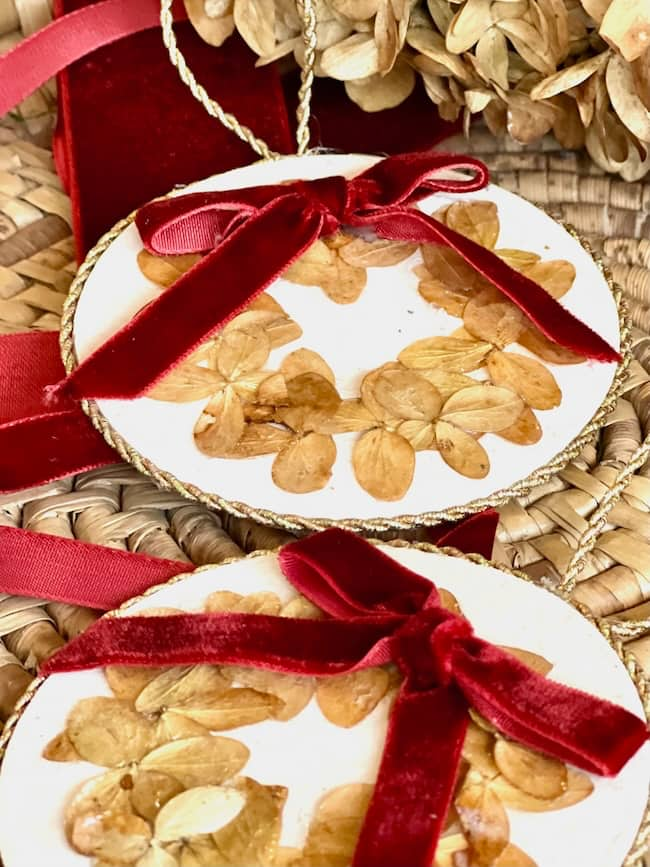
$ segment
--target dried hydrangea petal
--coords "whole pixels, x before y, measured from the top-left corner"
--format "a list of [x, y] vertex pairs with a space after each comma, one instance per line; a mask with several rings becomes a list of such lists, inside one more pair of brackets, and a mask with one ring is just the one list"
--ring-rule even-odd
[[341, 786], [327, 793], [317, 806], [309, 828], [304, 848], [305, 859], [309, 865], [327, 865], [327, 867], [345, 867], [350, 863], [373, 790], [373, 785], [357, 783]]
[[146, 853], [152, 836], [148, 823], [141, 818], [132, 814], [123, 812], [111, 812], [98, 815], [84, 815], [75, 820], [71, 834], [71, 841], [75, 850], [83, 854], [103, 859], [114, 865], [131, 865]]
[[302, 348], [296, 350], [285, 357], [280, 366], [280, 372], [284, 377], [286, 381], [291, 380], [300, 375], [306, 373], [312, 373], [317, 374], [329, 382], [333, 385], [335, 384], [335, 376], [332, 370], [325, 360], [317, 353], [309, 349]]
[[330, 480], [337, 452], [336, 446], [331, 436], [312, 432], [294, 439], [281, 449], [277, 455], [272, 468], [272, 479], [277, 486], [292, 493], [306, 493], [323, 489]]
[[115, 699], [99, 697], [84, 699], [78, 702], [69, 715], [66, 728], [67, 733], [76, 750], [82, 758], [95, 764], [107, 767], [114, 767], [141, 759], [152, 748], [155, 729], [155, 724], [134, 711], [126, 703]]
[[216, 591], [210, 594], [205, 601], [204, 606], [206, 612], [213, 612], [234, 611], [244, 598], [244, 595], [230, 591], [220, 590], [222, 591]]
[[94, 816], [109, 812], [130, 812], [130, 791], [122, 785], [122, 781], [127, 775], [123, 768], [109, 771], [86, 781], [75, 791], [70, 801], [66, 804], [64, 812], [64, 828], [67, 836], [70, 841], [75, 821], [80, 817], [88, 815]]
[[513, 424], [498, 431], [496, 435], [510, 442], [520, 445], [529, 445], [537, 443], [541, 439], [543, 432], [540, 423], [530, 407], [526, 406], [521, 414]]
[[253, 371], [258, 370], [264, 366], [268, 358], [270, 350], [270, 341], [260, 327], [259, 329], [245, 331], [233, 330], [225, 330], [219, 340], [216, 355], [217, 369], [222, 376], [231, 381]]
[[467, 841], [462, 833], [452, 833], [440, 837], [434, 858], [433, 867], [455, 867], [457, 862], [454, 856], [457, 853], [466, 851], [468, 847]]
[[540, 256], [536, 253], [522, 250], [505, 248], [501, 248], [494, 251], [504, 262], [517, 271], [524, 272], [540, 261]]
[[70, 739], [66, 731], [59, 734], [48, 743], [44, 749], [42, 754], [44, 758], [50, 761], [60, 762], [79, 761], [81, 758]]
[[377, 420], [360, 399], [348, 399], [342, 401], [332, 415], [322, 421], [317, 432], [331, 434], [365, 431], [375, 426]]
[[172, 710], [168, 710], [161, 714], [155, 726], [155, 736], [154, 741], [156, 745], [160, 745], [190, 737], [197, 737], [204, 736], [209, 733], [204, 726]]
[[276, 697], [246, 688], [234, 688], [214, 697], [207, 697], [200, 703], [175, 708], [176, 711], [193, 720], [211, 731], [222, 731], [259, 722], [263, 720], [273, 718], [283, 705]]
[[110, 687], [116, 698], [135, 703], [135, 700], [145, 687], [165, 669], [130, 666], [109, 666], [104, 669], [104, 675]]
[[524, 270], [525, 276], [542, 286], [554, 299], [561, 299], [569, 290], [575, 281], [576, 271], [572, 263], [565, 260], [545, 260], [536, 262]]
[[200, 703], [205, 696], [213, 696], [221, 694], [228, 689], [228, 683], [221, 675], [217, 667], [209, 665], [196, 665], [170, 668], [162, 672], [141, 691], [135, 703], [136, 710], [141, 713], [150, 714], [156, 713], [164, 709], [171, 709], [193, 703]]
[[397, 427], [396, 432], [402, 437], [408, 441], [415, 451], [420, 451], [429, 449], [435, 446], [435, 428], [433, 424], [428, 421], [406, 420]]
[[324, 616], [322, 610], [309, 600], [299, 594], [289, 601], [281, 610], [280, 616], [299, 619], [320, 619]]
[[472, 339], [460, 339], [456, 337], [434, 337], [417, 340], [400, 352], [398, 359], [407, 367], [415, 369], [439, 368], [447, 372], [460, 373], [470, 372], [479, 368], [492, 348], [490, 342], [483, 342]]
[[206, 407], [195, 428], [194, 435], [194, 440], [197, 447], [202, 453], [212, 457], [226, 456], [236, 445], [244, 432], [245, 426], [245, 421], [241, 399], [232, 386], [227, 386], [212, 399]]
[[500, 649], [514, 656], [520, 661], [537, 673], [545, 676], [553, 669], [553, 664], [540, 655], [524, 649], [508, 646], [500, 646]]
[[477, 867], [490, 867], [508, 845], [510, 829], [507, 814], [498, 796], [490, 787], [480, 784], [464, 785], [454, 803], [464, 832], [470, 844], [474, 861]]
[[520, 416], [524, 408], [522, 399], [509, 389], [495, 386], [481, 384], [463, 389], [450, 397], [443, 406], [440, 419], [469, 432], [477, 433], [494, 432], [512, 425]]
[[354, 446], [352, 456], [352, 463], [355, 477], [362, 488], [375, 498], [386, 501], [400, 500], [407, 492], [412, 482], [415, 469], [415, 452], [410, 443], [397, 433], [386, 430], [376, 429], [364, 433]]
[[488, 732], [471, 722], [468, 727], [462, 750], [462, 755], [472, 768], [488, 779], [498, 776], [499, 770], [495, 763], [493, 753], [494, 753], [495, 739], [494, 735]]
[[228, 453], [227, 457], [235, 459], [252, 457], [277, 453], [292, 440], [293, 434], [289, 431], [274, 424], [262, 422], [253, 422], [245, 425], [242, 435], [237, 442]]
[[361, 268], [394, 266], [411, 256], [418, 249], [416, 244], [386, 239], [367, 240], [357, 236], [348, 244], [341, 248], [340, 257], [349, 264]]
[[335, 725], [346, 728], [353, 727], [372, 712], [388, 691], [390, 680], [388, 673], [382, 668], [375, 667], [349, 673], [320, 679], [316, 688], [316, 699], [323, 715]]
[[[136, 863], [135, 867], [179, 867], [178, 862], [175, 857], [166, 850], [154, 840], [147, 851]], [[93, 867], [101, 867], [97, 862]]]
[[436, 442], [438, 450], [444, 461], [457, 472], [469, 478], [478, 479], [485, 478], [489, 472], [490, 467], [489, 458], [485, 450], [472, 435], [445, 421], [441, 420], [436, 423]]
[[275, 718], [282, 721], [289, 720], [301, 712], [311, 699], [314, 691], [314, 678], [284, 674], [264, 669], [239, 666], [229, 666], [223, 668], [224, 675], [228, 677], [238, 685], [248, 687], [263, 693], [269, 693], [277, 697], [283, 703], [275, 714]]
[[561, 364], [577, 364], [585, 362], [585, 358], [564, 347], [554, 343], [533, 326], [529, 325], [517, 338], [518, 343], [543, 360], [550, 363]]
[[510, 842], [494, 863], [494, 867], [538, 867], [537, 863], [518, 847]]
[[234, 787], [214, 786], [199, 786], [183, 792], [170, 800], [163, 806], [156, 818], [154, 829], [156, 839], [162, 843], [216, 832], [233, 821], [243, 808], [246, 800], [244, 795]]
[[361, 399], [363, 405], [373, 417], [377, 421], [388, 423], [395, 423], [397, 420], [394, 415], [385, 408], [376, 398], [375, 391], [378, 380], [385, 373], [393, 371], [398, 371], [402, 369], [398, 363], [390, 362], [380, 367], [371, 371], [365, 375], [361, 383], [360, 389]]
[[485, 247], [492, 250], [495, 246], [499, 235], [499, 222], [497, 208], [493, 202], [485, 201], [474, 201], [470, 202], [456, 202], [449, 207], [445, 215], [445, 221], [447, 226]]
[[240, 771], [248, 761], [249, 751], [247, 747], [238, 741], [231, 738], [207, 735], [208, 736], [189, 738], [166, 744], [150, 752], [140, 763], [141, 771], [154, 771], [172, 778], [186, 788], [202, 785], [219, 785]]
[[191, 254], [160, 256], [152, 254], [143, 249], [138, 253], [137, 262], [139, 268], [143, 275], [154, 283], [165, 288], [170, 286], [199, 261], [201, 257], [196, 254]]
[[209, 397], [219, 391], [224, 385], [224, 378], [217, 372], [190, 362], [180, 362], [159, 382], [147, 391], [147, 397], [155, 400], [175, 402], [189, 402]]
[[183, 785], [177, 780], [166, 774], [155, 771], [138, 770], [133, 777], [133, 784], [130, 790], [130, 801], [133, 811], [144, 819], [151, 822], [154, 820], [162, 806], [183, 790]]
[[497, 289], [490, 288], [481, 291], [469, 301], [464, 310], [463, 317], [464, 327], [476, 338], [483, 341], [487, 341], [500, 348], [516, 342], [528, 325], [528, 321], [522, 311], [500, 293]]
[[490, 781], [490, 786], [504, 804], [508, 807], [529, 812], [543, 812], [560, 810], [580, 802], [586, 798], [593, 792], [594, 786], [587, 774], [568, 768], [566, 790], [558, 797], [550, 799], [537, 798], [523, 791], [509, 782], [506, 778], [501, 775]]
[[393, 417], [401, 419], [422, 420], [429, 421], [437, 416], [442, 406], [442, 401], [437, 389], [422, 377], [410, 370], [391, 369], [381, 371], [374, 381], [373, 391], [375, 400]]
[[567, 788], [568, 772], [564, 763], [531, 750], [519, 744], [498, 738], [494, 750], [494, 759], [500, 773], [512, 784], [528, 794], [545, 800], [559, 797]]
[[555, 379], [550, 371], [538, 361], [516, 353], [495, 351], [488, 356], [487, 365], [488, 372], [492, 381], [495, 385], [507, 388], [519, 395], [533, 409], [546, 410], [554, 408], [560, 405], [562, 398], [562, 393]]
[[476, 380], [463, 374], [451, 372], [441, 369], [432, 368], [428, 369], [419, 369], [417, 374], [424, 378], [436, 388], [444, 403], [452, 395], [464, 388], [471, 387], [476, 385]]

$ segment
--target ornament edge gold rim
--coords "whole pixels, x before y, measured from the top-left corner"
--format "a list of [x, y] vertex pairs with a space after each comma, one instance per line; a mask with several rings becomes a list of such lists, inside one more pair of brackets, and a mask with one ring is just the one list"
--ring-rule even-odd
[[[626, 650], [623, 642], [617, 638], [606, 620], [595, 616], [583, 605], [570, 599], [560, 588], [552, 587], [520, 570], [509, 567], [475, 553], [468, 554], [450, 546], [439, 546], [424, 542], [411, 542], [400, 539], [385, 541], [370, 538], [366, 540], [376, 546], [412, 549], [454, 557], [482, 566], [486, 566], [547, 591], [571, 606], [594, 627], [607, 642], [622, 663], [640, 699], [647, 723], [650, 724], [650, 683], [633, 652]], [[120, 616], [131, 607], [153, 595], [162, 589], [182, 582], [196, 575], [243, 561], [276, 554], [282, 549], [281, 545], [270, 549], [258, 549], [242, 556], [229, 557], [219, 563], [200, 566], [193, 570], [181, 573], [148, 588], [142, 593], [127, 600], [118, 607], [102, 615], [111, 618]], [[16, 705], [14, 713], [6, 722], [0, 734], [0, 774], [8, 746], [23, 715], [41, 686], [48, 680], [48, 676], [36, 676]], [[644, 867], [643, 858], [650, 850], [650, 792], [639, 828], [621, 867]]]
[[[632, 359], [631, 346], [632, 341], [631, 324], [622, 290], [614, 281], [611, 272], [586, 239], [569, 223], [550, 214], [548, 210], [519, 196], [561, 226], [589, 255], [602, 275], [614, 299], [618, 316], [621, 358], [605, 398], [584, 427], [561, 451], [523, 478], [484, 497], [440, 510], [381, 518], [311, 518], [259, 508], [238, 501], [225, 499], [218, 494], [205, 492], [193, 484], [180, 481], [171, 472], [161, 469], [129, 444], [109, 423], [94, 400], [80, 400], [80, 406], [93, 425], [122, 459], [153, 480], [163, 489], [172, 490], [183, 497], [213, 509], [219, 509], [239, 518], [248, 518], [267, 526], [279, 527], [293, 533], [323, 530], [331, 526], [359, 533], [376, 533], [394, 530], [407, 530], [459, 519], [502, 504], [513, 498], [527, 495], [533, 489], [544, 484], [578, 455], [594, 434], [603, 427], [605, 418], [611, 413], [623, 391], [628, 368]], [[70, 374], [78, 364], [73, 342], [74, 322], [77, 306], [87, 281], [100, 257], [135, 219], [135, 210], [105, 233], [88, 253], [79, 268], [71, 285], [63, 307], [59, 340], [61, 356], [66, 374]], [[182, 185], [158, 199], [167, 199], [190, 185]]]

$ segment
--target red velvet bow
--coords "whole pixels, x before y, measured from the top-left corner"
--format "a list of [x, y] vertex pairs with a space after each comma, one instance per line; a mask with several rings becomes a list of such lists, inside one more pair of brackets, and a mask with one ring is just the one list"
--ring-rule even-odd
[[[489, 179], [486, 167], [474, 158], [436, 153], [423, 153], [387, 157], [350, 181], [340, 176], [229, 191], [191, 194], [153, 202], [140, 209], [136, 221], [147, 250], [159, 254], [210, 252], [76, 368], [51, 394], [65, 392], [77, 398], [133, 398], [141, 396], [192, 350], [245, 308], [318, 238], [330, 235], [343, 225], [374, 230], [381, 237], [414, 242], [443, 244], [452, 248], [518, 306], [547, 337], [587, 357], [612, 362], [620, 357], [603, 339], [565, 309], [541, 287], [513, 269], [489, 251], [412, 206], [434, 192], [465, 193], [483, 188]], [[448, 169], [470, 169], [475, 176], [451, 180], [431, 175]]]
[[245, 614], [189, 614], [155, 617], [121, 617], [102, 619], [56, 654], [43, 668], [43, 674], [117, 664], [155, 666], [204, 663], [251, 665], [294, 674], [326, 676], [394, 662], [405, 677], [392, 711], [378, 778], [354, 856], [353, 867], [383, 867], [403, 864], [409, 867], [430, 867], [452, 797], [471, 705], [507, 736], [591, 772], [614, 776], [648, 738], [644, 721], [622, 708], [538, 675], [506, 652], [476, 637], [469, 622], [443, 608], [435, 586], [354, 535], [334, 528], [286, 546], [279, 554], [280, 567], [293, 586], [329, 615], [325, 620], [305, 620]]

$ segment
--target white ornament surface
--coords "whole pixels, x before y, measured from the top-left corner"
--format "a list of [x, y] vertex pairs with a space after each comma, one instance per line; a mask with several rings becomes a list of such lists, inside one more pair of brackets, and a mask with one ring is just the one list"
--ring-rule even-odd
[[[336, 435], [338, 454], [331, 479], [323, 490], [299, 495], [280, 490], [271, 480], [272, 455], [239, 460], [206, 457], [196, 448], [191, 432], [207, 400], [179, 404], [142, 398], [130, 401], [101, 399], [97, 405], [109, 423], [135, 450], [179, 481], [231, 501], [280, 514], [327, 520], [389, 518], [440, 511], [486, 497], [524, 479], [564, 449], [593, 417], [610, 388], [617, 365], [588, 362], [578, 365], [548, 365], [564, 393], [561, 405], [553, 410], [535, 412], [544, 431], [541, 440], [533, 446], [518, 446], [489, 433], [481, 440], [490, 457], [491, 470], [484, 480], [467, 479], [449, 468], [435, 451], [417, 452], [415, 478], [407, 494], [398, 502], [380, 502], [364, 491], [355, 480], [351, 462], [352, 447], [359, 434]], [[303, 337], [272, 352], [267, 367], [276, 370], [284, 356], [302, 346], [319, 352], [334, 370], [341, 397], [358, 397], [361, 380], [369, 370], [393, 359], [410, 343], [423, 337], [451, 335], [463, 322], [426, 302], [417, 291], [418, 280], [411, 268], [422, 261], [418, 253], [393, 268], [369, 268], [367, 285], [357, 303], [337, 306], [317, 287], [303, 287], [279, 279], [267, 290], [302, 328]], [[497, 205], [502, 229], [496, 246], [531, 250], [545, 259], [565, 259], [575, 264], [577, 275], [574, 285], [560, 302], [618, 349], [619, 345], [618, 313], [608, 285], [593, 259], [564, 228], [525, 200], [491, 184], [486, 190], [455, 197], [438, 194], [422, 201], [421, 208], [430, 213], [455, 200], [493, 200]], [[136, 227], [132, 223], [100, 258], [86, 282], [76, 310], [73, 339], [77, 355], [82, 361], [160, 292], [138, 270], [136, 257], [142, 246]], [[298, 178], [310, 179], [336, 174], [353, 176], [373, 163], [377, 158], [357, 155], [316, 155], [255, 164], [190, 185], [184, 192], [237, 188]], [[528, 351], [517, 346], [508, 349], [526, 355]]]
[[[555, 664], [549, 677], [615, 702], [643, 718], [640, 699], [620, 660], [602, 636], [576, 610], [548, 592], [491, 567], [484, 567], [456, 558], [409, 549], [384, 548], [396, 560], [454, 593], [479, 636], [495, 643], [524, 648], [542, 655]], [[72, 851], [64, 838], [62, 820], [66, 799], [78, 784], [103, 770], [85, 762], [66, 764], [48, 762], [40, 756], [48, 741], [64, 728], [67, 715], [78, 699], [111, 694], [101, 671], [52, 675], [37, 691], [12, 736], [0, 773], [0, 851], [5, 867], [90, 867], [90, 860]], [[242, 772], [265, 784], [284, 785], [290, 788], [283, 819], [282, 844], [301, 845], [315, 803], [327, 790], [349, 782], [374, 782], [386, 728], [388, 700], [384, 700], [363, 722], [350, 729], [337, 728], [325, 720], [313, 699], [303, 712], [288, 722], [270, 721], [224, 732], [248, 745], [252, 756]], [[558, 812], [533, 814], [509, 810], [512, 839], [542, 867], [620, 867], [636, 835], [648, 794], [650, 779], [650, 744], [644, 746], [615, 779], [592, 777], [595, 792], [583, 802]], [[296, 594], [283, 577], [273, 554], [206, 569], [165, 587], [126, 610], [127, 615], [152, 607], [173, 607], [201, 611], [206, 598], [213, 590], [224, 589], [246, 594], [264, 589], [276, 592], [284, 602]]]

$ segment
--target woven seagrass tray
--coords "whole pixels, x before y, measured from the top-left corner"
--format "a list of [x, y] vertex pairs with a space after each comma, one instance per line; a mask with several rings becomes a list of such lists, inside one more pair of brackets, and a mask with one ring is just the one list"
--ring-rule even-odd
[[[603, 174], [582, 154], [564, 152], [550, 138], [526, 149], [494, 138], [478, 127], [470, 138], [445, 143], [445, 148], [470, 151], [486, 161], [496, 182], [528, 198], [576, 227], [610, 268], [627, 301], [634, 330], [634, 357], [626, 392], [597, 438], [551, 482], [502, 507], [495, 559], [553, 583], [575, 582], [574, 598], [607, 622], [650, 674], [650, 467], [644, 443], [650, 428], [650, 182], [627, 183]], [[197, 564], [214, 563], [255, 549], [276, 546], [291, 538], [287, 533], [214, 512], [158, 488], [128, 465], [118, 465], [0, 498], [0, 523]], [[75, 268], [68, 200], [56, 175], [49, 146], [54, 102], [54, 86], [47, 85], [0, 122], [0, 334], [30, 329], [55, 330]], [[36, 665], [96, 618], [94, 611], [63, 605], [0, 596], [0, 726], [33, 676]], [[0, 0], [0, 53], [48, 21], [48, 0]]]

